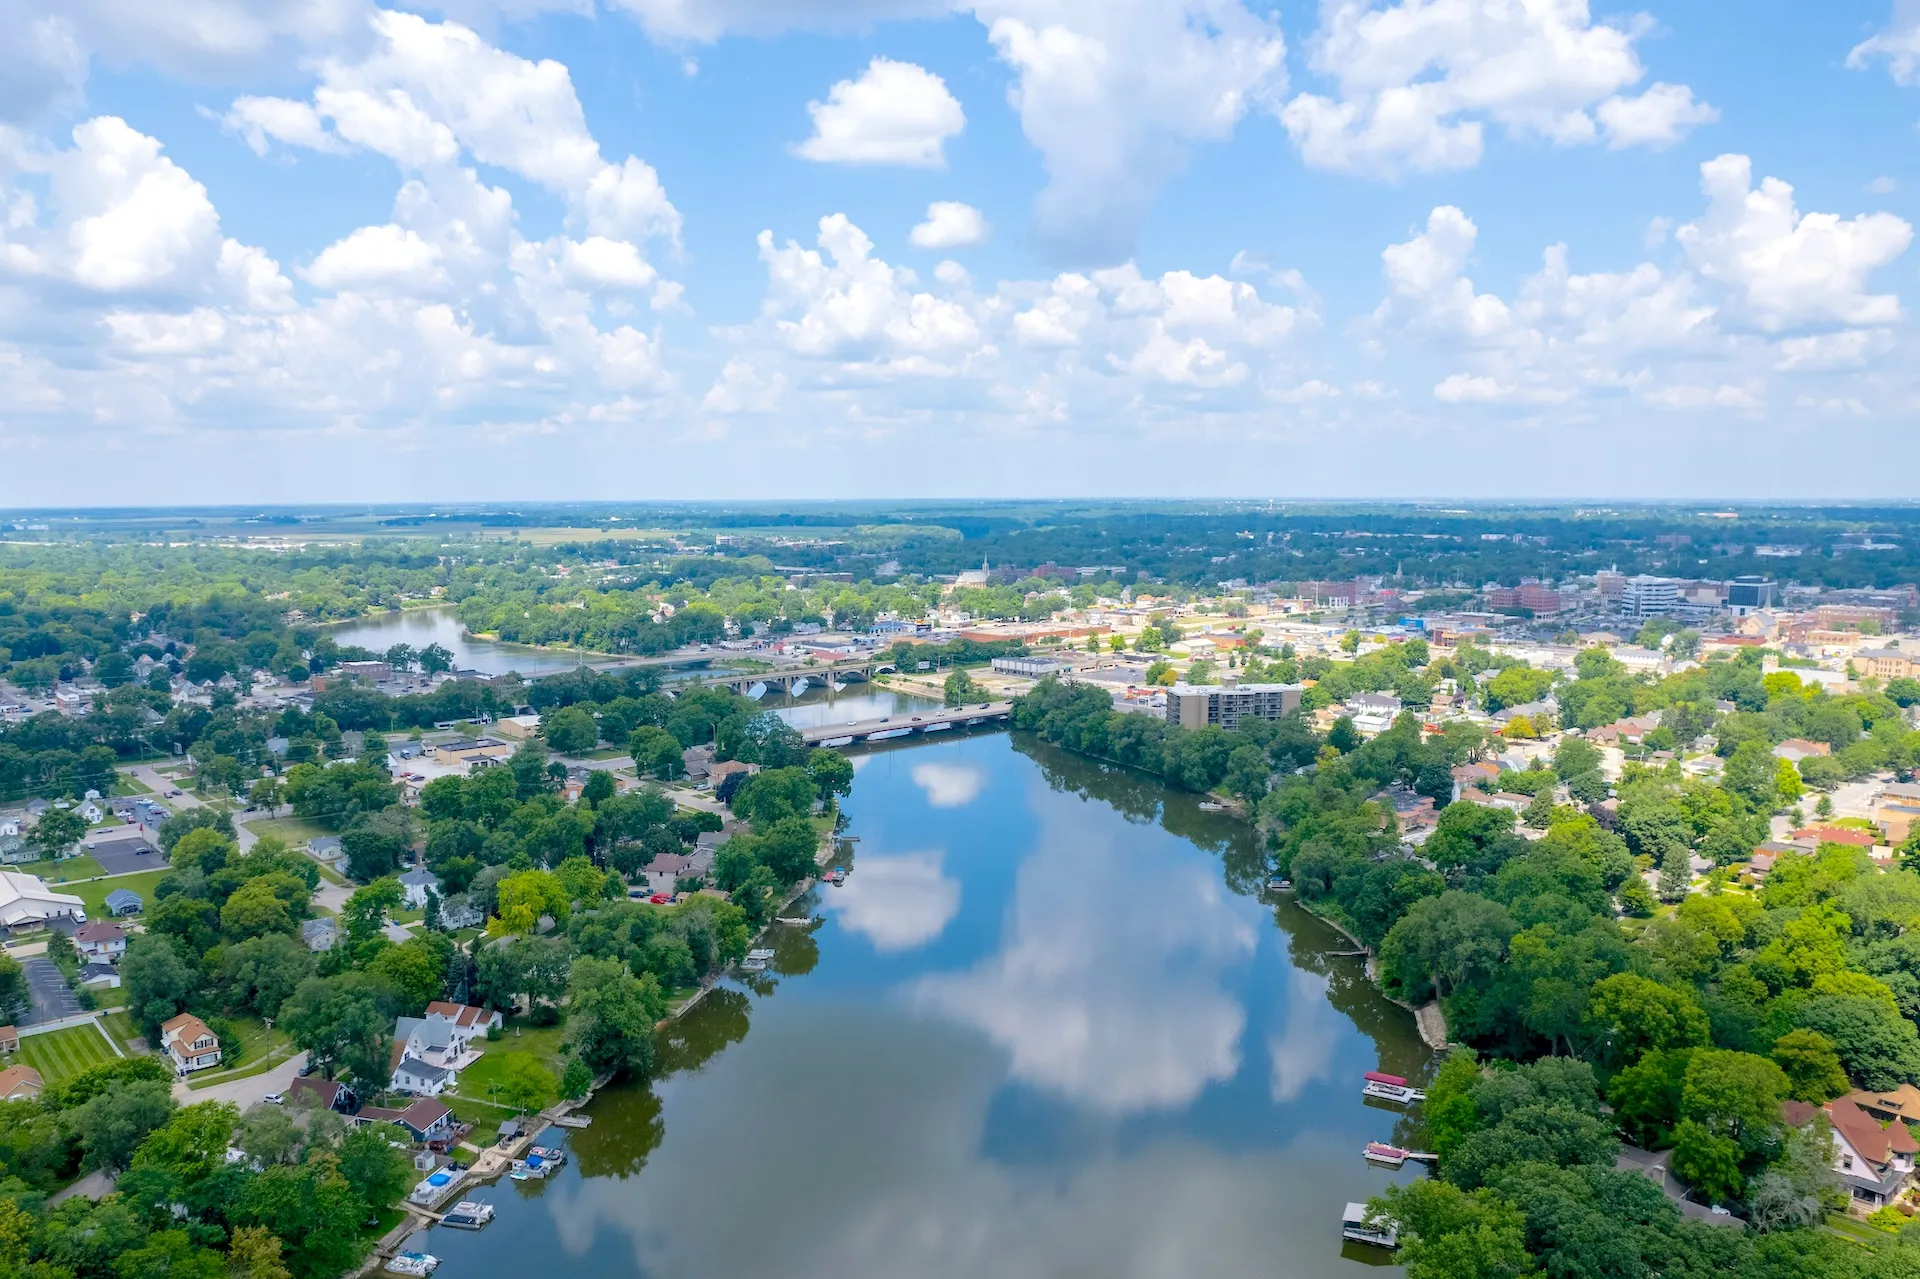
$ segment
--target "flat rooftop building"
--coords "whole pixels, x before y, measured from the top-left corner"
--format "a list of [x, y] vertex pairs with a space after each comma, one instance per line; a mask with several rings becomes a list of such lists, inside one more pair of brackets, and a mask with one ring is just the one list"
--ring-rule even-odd
[[1166, 723], [1192, 729], [1213, 726], [1234, 730], [1243, 719], [1277, 720], [1299, 708], [1304, 687], [1299, 684], [1243, 684], [1224, 682], [1219, 685], [1195, 685], [1177, 683], [1167, 690]]

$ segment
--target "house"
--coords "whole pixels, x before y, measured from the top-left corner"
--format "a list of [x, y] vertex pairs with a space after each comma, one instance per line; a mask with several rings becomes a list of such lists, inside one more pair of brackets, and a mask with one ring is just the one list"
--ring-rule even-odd
[[97, 803], [91, 800], [87, 800], [82, 803], [78, 810], [79, 816], [91, 826], [104, 820], [105, 813]]
[[30, 1100], [39, 1096], [44, 1086], [42, 1077], [38, 1071], [31, 1067], [23, 1065], [14, 1065], [0, 1071], [0, 1101]]
[[1502, 771], [1499, 765], [1490, 761], [1482, 761], [1457, 767], [1452, 770], [1453, 782], [1453, 800], [1457, 801], [1468, 791], [1478, 787], [1489, 788], [1496, 783]]
[[406, 904], [411, 908], [424, 909], [430, 892], [436, 896], [441, 894], [441, 883], [437, 876], [423, 867], [415, 866], [398, 876]]
[[1898, 1199], [1911, 1182], [1920, 1145], [1902, 1122], [1881, 1123], [1870, 1106], [1883, 1104], [1880, 1096], [1855, 1092], [1822, 1106], [1832, 1125], [1835, 1168], [1843, 1185], [1850, 1191], [1856, 1211], [1871, 1212]]
[[1639, 744], [1645, 736], [1659, 726], [1661, 715], [1658, 710], [1642, 716], [1624, 718], [1614, 723], [1589, 730], [1586, 734], [1588, 740], [1597, 746], [1619, 747]]
[[1790, 738], [1783, 741], [1772, 750], [1775, 756], [1796, 764], [1809, 757], [1830, 755], [1832, 749], [1829, 743]]
[[181, 1075], [217, 1066], [220, 1059], [219, 1041], [209, 1027], [199, 1018], [189, 1013], [183, 1013], [163, 1023], [161, 1030], [161, 1049], [173, 1059], [177, 1073]]
[[122, 981], [118, 968], [113, 963], [93, 962], [84, 965], [80, 971], [81, 984], [90, 989], [105, 989], [120, 988]]
[[398, 1125], [417, 1141], [426, 1142], [445, 1139], [453, 1134], [453, 1121], [451, 1111], [442, 1103], [424, 1098], [415, 1101], [403, 1109], [370, 1106], [362, 1107], [354, 1117], [357, 1122], [368, 1123], [386, 1122]]
[[108, 893], [105, 899], [105, 904], [110, 915], [118, 917], [140, 913], [143, 909], [143, 899], [131, 890], [120, 888]]
[[517, 715], [515, 716], [504, 716], [495, 721], [494, 727], [501, 737], [509, 739], [523, 741], [537, 736], [540, 730], [540, 717], [536, 715]]
[[[436, 1097], [457, 1082], [457, 1072], [478, 1060], [480, 1053], [471, 1047], [471, 1039], [484, 1034], [487, 1027], [497, 1023], [497, 1018], [469, 1017], [463, 1023], [458, 1017], [430, 1011], [424, 1018], [397, 1018], [394, 1034], [393, 1090]], [[457, 1010], [475, 1012], [460, 1006], [446, 1005]]]
[[80, 955], [86, 960], [103, 963], [115, 963], [127, 948], [127, 934], [119, 925], [105, 921], [86, 923], [74, 933], [73, 940]]
[[394, 1065], [390, 1085], [393, 1091], [429, 1097], [438, 1097], [457, 1082], [457, 1072], [441, 1067], [432, 1065], [405, 1054], [400, 1046], [396, 1044], [396, 1052], [400, 1054]]
[[0, 1053], [11, 1053], [19, 1051], [20, 1039], [18, 1028], [12, 1025], [0, 1026]]
[[484, 1036], [488, 1031], [503, 1027], [502, 1014], [496, 1010], [444, 1001], [433, 1001], [428, 1004], [425, 1011], [428, 1016], [438, 1015], [445, 1018], [453, 1024], [456, 1033], [464, 1035], [467, 1040]]
[[337, 942], [339, 937], [338, 925], [333, 917], [320, 917], [301, 922], [301, 938], [311, 952], [320, 952], [331, 950]]
[[1869, 850], [1879, 842], [1876, 833], [1855, 828], [1832, 826], [1820, 826], [1800, 829], [1792, 832], [1790, 838], [1794, 841], [1808, 841], [1814, 844], [1829, 843], [1844, 844]]
[[331, 836], [325, 836], [309, 839], [307, 845], [308, 853], [318, 860], [330, 864], [336, 864], [343, 858], [343, 846], [341, 837]]
[[1810, 851], [1806, 846], [1772, 841], [1768, 841], [1757, 846], [1750, 860], [1750, 871], [1758, 878], [1763, 878], [1769, 874], [1781, 856], [1804, 855]]
[[484, 917], [480, 910], [472, 904], [466, 894], [453, 894], [442, 901], [440, 910], [441, 926], [449, 931], [478, 926], [484, 922]]
[[296, 1077], [287, 1090], [287, 1099], [290, 1104], [347, 1113], [351, 1113], [356, 1097], [351, 1088], [343, 1082], [318, 1079], [311, 1077]]
[[38, 877], [20, 872], [0, 871], [0, 926], [12, 931], [22, 931], [46, 925], [59, 918], [83, 924], [86, 919], [84, 903], [79, 897], [50, 891]]

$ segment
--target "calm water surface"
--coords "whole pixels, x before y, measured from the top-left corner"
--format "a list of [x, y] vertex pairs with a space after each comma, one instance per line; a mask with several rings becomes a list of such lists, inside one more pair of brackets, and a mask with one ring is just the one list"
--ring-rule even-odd
[[1367, 1139], [1412, 1138], [1400, 1116], [1360, 1101], [1360, 1074], [1375, 1067], [1424, 1078], [1433, 1064], [1406, 1014], [1375, 995], [1355, 960], [1326, 957], [1346, 943], [1289, 904], [1276, 911], [1253, 896], [1260, 872], [1248, 829], [1152, 782], [1004, 734], [919, 742], [857, 756], [845, 887], [818, 890], [813, 928], [778, 928], [775, 972], [723, 988], [662, 1038], [663, 1077], [650, 1089], [609, 1089], [591, 1105], [592, 1128], [565, 1135], [575, 1159], [548, 1183], [499, 1183], [476, 1194], [500, 1206], [495, 1223], [477, 1235], [436, 1228], [421, 1242], [444, 1259], [443, 1279], [512, 1279], [563, 1273], [624, 1279], [982, 1279], [1245, 1276], [1279, 1279], [1358, 1276], [1385, 1257], [1338, 1241], [1340, 1209], [1406, 1175], [1368, 1169], [1359, 1154]]
[[574, 669], [583, 664], [585, 655], [566, 654], [482, 639], [467, 635], [454, 606], [407, 609], [329, 626], [325, 632], [341, 646], [357, 645], [380, 654], [395, 644], [405, 643], [418, 650], [436, 642], [453, 653], [455, 667], [495, 675], [517, 672], [523, 675], [547, 674]]

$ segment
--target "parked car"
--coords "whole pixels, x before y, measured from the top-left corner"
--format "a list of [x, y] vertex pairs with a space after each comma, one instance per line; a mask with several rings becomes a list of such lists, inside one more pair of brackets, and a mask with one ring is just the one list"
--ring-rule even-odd
[[275, 1092], [266, 1094], [261, 1100], [266, 1104], [277, 1105], [284, 1105], [287, 1101], [282, 1093]]

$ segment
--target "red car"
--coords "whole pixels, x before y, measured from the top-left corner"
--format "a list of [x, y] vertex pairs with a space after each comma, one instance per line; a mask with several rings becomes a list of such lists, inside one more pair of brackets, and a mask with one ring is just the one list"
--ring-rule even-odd
[[667, 894], [654, 894], [648, 899], [651, 904], [660, 905], [670, 904], [672, 899], [671, 895]]

